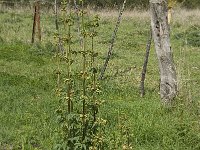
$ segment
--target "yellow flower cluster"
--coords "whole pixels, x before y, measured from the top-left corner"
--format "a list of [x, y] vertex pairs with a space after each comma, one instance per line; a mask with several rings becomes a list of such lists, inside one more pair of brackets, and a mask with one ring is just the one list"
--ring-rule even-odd
[[178, 0], [168, 0], [168, 23], [170, 24], [172, 17], [172, 8], [176, 5], [177, 1]]
[[168, 0], [168, 8], [170, 9], [174, 7], [176, 5], [177, 1], [178, 0]]

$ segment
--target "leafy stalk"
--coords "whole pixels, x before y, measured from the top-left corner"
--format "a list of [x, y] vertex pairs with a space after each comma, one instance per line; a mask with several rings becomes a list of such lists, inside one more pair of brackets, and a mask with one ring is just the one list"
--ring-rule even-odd
[[86, 126], [86, 78], [87, 74], [86, 69], [86, 52], [87, 54], [86, 49], [86, 32], [84, 18], [83, 2], [84, 1], [81, 1], [82, 3], [81, 17], [82, 33], [82, 53], [83, 61], [82, 74], [83, 72], [82, 81], [82, 88], [83, 92], [82, 99], [83, 97], [82, 112], [82, 117], [83, 127], [82, 125], [83, 130], [82, 141], [84, 141], [86, 136], [86, 129], [87, 131]]
[[[71, 65], [72, 61], [71, 56], [71, 28], [72, 24], [71, 13], [71, 9], [69, 5], [68, 9], [69, 7], [69, 16], [68, 20], [66, 20], [68, 23], [68, 35], [67, 39], [68, 47], [66, 52], [67, 68], [67, 91], [68, 107], [68, 113], [70, 114], [72, 111], [73, 110], [72, 105], [72, 100], [71, 95], [72, 91], [72, 87], [71, 82], [72, 84], [71, 73]], [[69, 0], [69, 4], [70, 6], [70, 2]]]

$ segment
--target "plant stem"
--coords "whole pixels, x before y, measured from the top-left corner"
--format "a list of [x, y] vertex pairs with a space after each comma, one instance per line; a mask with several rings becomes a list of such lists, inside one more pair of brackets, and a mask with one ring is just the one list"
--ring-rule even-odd
[[[95, 98], [96, 84], [96, 72], [94, 71], [95, 67], [94, 64], [95, 60], [94, 53], [94, 35], [92, 35], [92, 48], [90, 49], [92, 49], [91, 52], [91, 68], [93, 69], [92, 72], [92, 92], [93, 106], [93, 122], [97, 121], [96, 120], [96, 109], [95, 104], [96, 106], [95, 102]], [[92, 33], [93, 32], [92, 34], [94, 33], [94, 26], [93, 29]]]
[[57, 60], [56, 58], [57, 66], [57, 94], [60, 95], [60, 73], [61, 75], [60, 68], [60, 62], [59, 51], [57, 47], [57, 52], [56, 56]]
[[[65, 57], [66, 55], [67, 67], [67, 95], [66, 93], [68, 108], [68, 113], [70, 114], [72, 112], [72, 108], [71, 93], [72, 89], [71, 88], [71, 13], [70, 0], [68, 5], [69, 13], [69, 18], [68, 18], [69, 20], [67, 26], [68, 24], [68, 31], [67, 40], [68, 48], [66, 49], [66, 53]], [[66, 28], [66, 25], [65, 26]]]
[[83, 123], [83, 130], [82, 141], [85, 140], [86, 132], [86, 37], [84, 19], [83, 0], [82, 2], [82, 17], [81, 15], [82, 23], [81, 21], [82, 25], [83, 38], [82, 41], [83, 39], [82, 43], [83, 42], [82, 46], [83, 64], [83, 79], [82, 83], [83, 93], [83, 100], [82, 111], [83, 119], [82, 117], [83, 121], [82, 119]]
[[67, 65], [67, 80], [68, 78], [67, 85], [67, 90], [68, 106], [68, 113], [71, 113], [72, 109], [71, 102], [72, 104], [71, 99], [71, 66], [70, 68], [71, 64], [70, 65], [71, 61], [71, 38], [70, 40], [71, 36], [71, 28], [69, 24], [68, 27], [68, 39], [69, 37], [68, 41], [69, 39], [68, 44], [68, 50], [66, 54], [67, 56], [67, 62], [68, 60]]
[[83, 43], [80, 30], [80, 19], [79, 14], [80, 10], [77, 4], [76, 0], [74, 0], [74, 4], [76, 12], [77, 20], [77, 29], [78, 35], [80, 39], [79, 38], [80, 42], [81, 47], [82, 45], [82, 41]]

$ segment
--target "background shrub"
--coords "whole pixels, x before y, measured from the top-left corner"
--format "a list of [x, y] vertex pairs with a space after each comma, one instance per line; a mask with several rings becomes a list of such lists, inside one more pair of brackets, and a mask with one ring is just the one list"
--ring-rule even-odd
[[[89, 5], [94, 6], [99, 8], [103, 8], [107, 7], [112, 8], [118, 6], [120, 6], [123, 2], [123, 0], [85, 0], [85, 5]], [[149, 0], [128, 0], [127, 2], [127, 6], [130, 8], [140, 8], [144, 9], [148, 8], [149, 2]], [[177, 0], [177, 1], [182, 4], [180, 5], [183, 7], [192, 9], [193, 8], [200, 8], [200, 1], [198, 0]], [[23, 3], [32, 2], [35, 0], [3, 0], [8, 2], [10, 3], [11, 2], [21, 2]], [[54, 0], [48, 0], [48, 2], [54, 2]], [[79, 0], [77, 0], [78, 3]]]

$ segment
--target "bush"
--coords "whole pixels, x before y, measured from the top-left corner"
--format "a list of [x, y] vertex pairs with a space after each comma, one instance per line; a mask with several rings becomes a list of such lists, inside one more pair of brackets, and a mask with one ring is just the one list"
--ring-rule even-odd
[[200, 8], [200, 1], [198, 0], [178, 0], [179, 3], [182, 3], [182, 6], [186, 8], [192, 9], [193, 8]]
[[[101, 8], [109, 7], [112, 8], [117, 6], [118, 7], [122, 5], [123, 1], [124, 0], [84, 0], [84, 2], [86, 5], [90, 5], [95, 6]], [[130, 8], [140, 8], [144, 9], [148, 8], [149, 4], [149, 0], [128, 0], [127, 2], [127, 6]], [[181, 3], [183, 7], [188, 8], [200, 8], [200, 1], [198, 0], [176, 0], [180, 3]], [[11, 2], [22, 2], [26, 3], [28, 2], [32, 2], [35, 0], [4, 0], [10, 3]], [[54, 2], [54, 0], [49, 0], [49, 2]], [[58, 2], [61, 1], [63, 0], [58, 0]], [[78, 3], [79, 0], [77, 0]]]
[[[94, 0], [96, 1], [92, 0], [86, 0], [88, 5], [89, 4], [95, 5], [99, 7], [110, 7], [121, 6], [124, 0]], [[149, 0], [131, 0], [127, 1], [127, 6], [129, 6], [131, 8], [139, 7], [140, 8], [147, 8], [149, 3]]]

